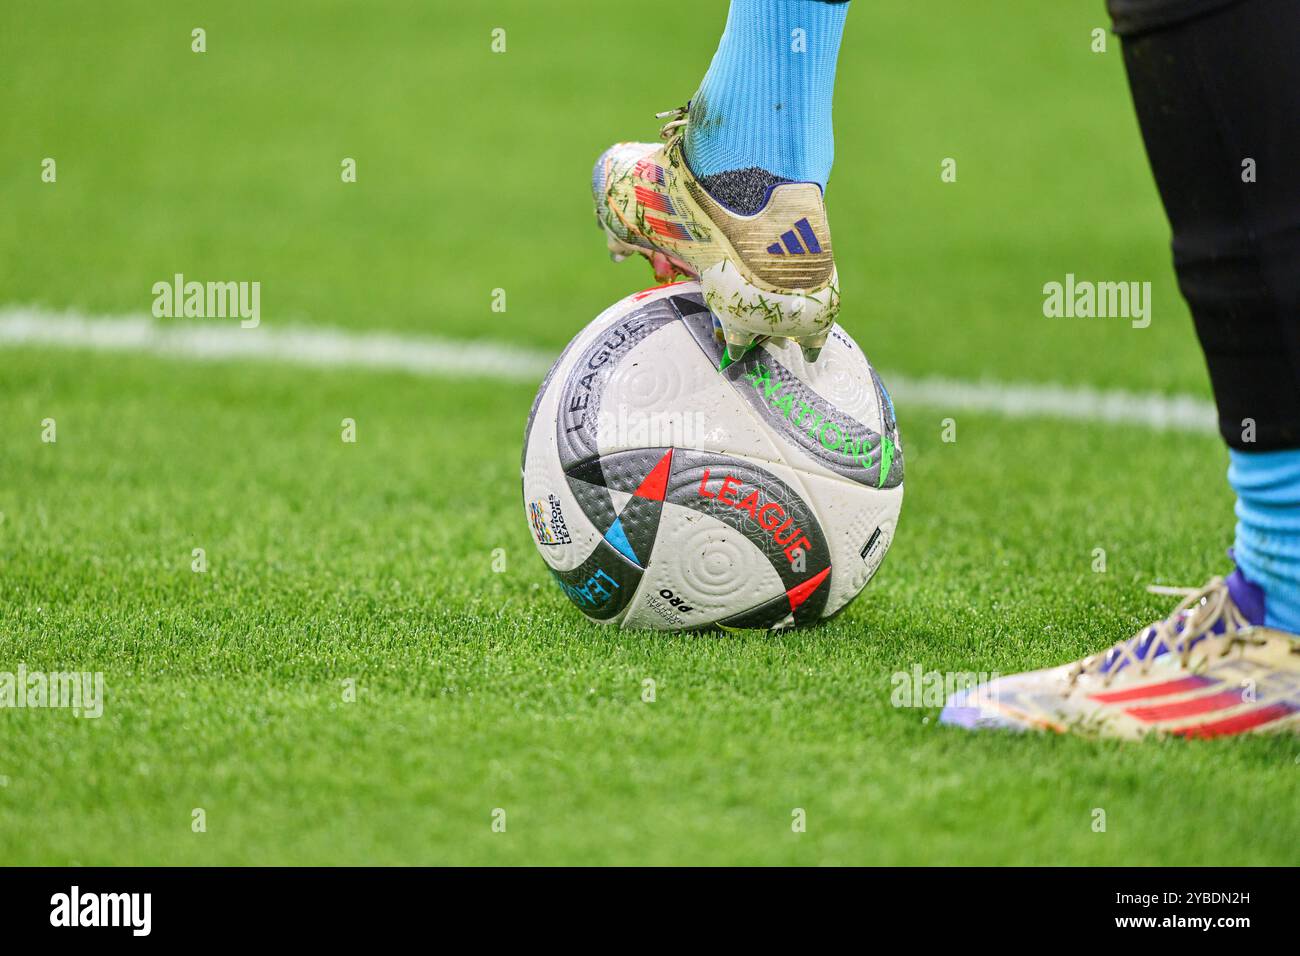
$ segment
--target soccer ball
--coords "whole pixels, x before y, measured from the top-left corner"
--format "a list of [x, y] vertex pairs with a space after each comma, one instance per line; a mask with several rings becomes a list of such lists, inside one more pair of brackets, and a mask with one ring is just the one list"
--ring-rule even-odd
[[564, 593], [589, 619], [629, 627], [681, 630], [709, 626], [770, 629], [815, 622], [839, 611], [862, 590], [879, 566], [894, 536], [902, 499], [903, 458], [892, 403], [876, 372], [851, 338], [837, 324], [816, 364], [807, 364], [796, 344], [767, 342], [729, 362], [697, 282], [685, 282], [629, 296], [606, 310], [572, 340], [543, 381], [527, 423], [522, 468], [524, 506], [540, 554]]

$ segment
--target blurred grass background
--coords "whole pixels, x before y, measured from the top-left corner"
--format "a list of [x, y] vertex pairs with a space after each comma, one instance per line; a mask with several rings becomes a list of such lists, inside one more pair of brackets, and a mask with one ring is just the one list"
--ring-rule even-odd
[[[5, 105], [0, 124], [0, 300], [128, 313], [148, 309], [152, 283], [181, 271], [190, 278], [261, 280], [265, 322], [379, 327], [558, 347], [603, 306], [652, 280], [644, 263], [609, 264], [589, 207], [589, 165], [610, 141], [656, 136], [655, 112], [686, 102], [711, 60], [727, 5], [669, 0], [645, 9], [573, 2], [326, 3], [56, 3], [10, 6], [0, 36]], [[1165, 223], [1141, 147], [1115, 36], [1104, 53], [1092, 53], [1092, 30], [1107, 25], [1102, 2], [1059, 5], [1014, 0], [989, 8], [956, 2], [872, 0], [850, 10], [835, 99], [837, 161], [827, 196], [845, 298], [842, 321], [882, 367], [912, 372], [1207, 393], [1203, 365], [1172, 275]], [[1052, 320], [1042, 317], [1042, 287], [1071, 271], [1082, 279], [1153, 282], [1152, 328], [1134, 331], [1124, 320]], [[40, 182], [40, 161], [48, 155], [58, 162], [58, 185]], [[207, 30], [207, 53], [191, 53], [191, 28]], [[940, 162], [957, 160], [957, 183], [940, 182]], [[339, 180], [344, 157], [357, 160], [357, 183]], [[507, 290], [507, 313], [489, 309], [495, 288]], [[492, 53], [491, 30], [506, 30], [506, 53]]]

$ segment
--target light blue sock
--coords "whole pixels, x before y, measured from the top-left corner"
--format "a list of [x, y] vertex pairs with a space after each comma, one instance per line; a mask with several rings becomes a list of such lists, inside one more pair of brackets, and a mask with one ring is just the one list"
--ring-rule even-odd
[[1236, 510], [1238, 519], [1234, 549], [1235, 562], [1246, 577], [1265, 592], [1265, 620], [1268, 625], [1293, 633], [1300, 633], [1300, 450], [1268, 452], [1244, 452], [1230, 450], [1229, 482], [1238, 495]]
[[816, 182], [824, 189], [833, 163], [832, 98], [838, 52], [849, 3], [818, 0], [732, 0], [721, 43], [692, 103], [685, 147], [687, 161], [698, 178], [756, 168], [781, 179]]

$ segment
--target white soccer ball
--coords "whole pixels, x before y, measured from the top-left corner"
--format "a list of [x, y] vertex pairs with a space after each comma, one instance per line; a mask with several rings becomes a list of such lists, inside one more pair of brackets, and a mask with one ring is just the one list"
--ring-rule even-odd
[[543, 381], [527, 424], [522, 471], [524, 505], [540, 554], [566, 595], [589, 619], [629, 627], [681, 630], [702, 627], [777, 628], [814, 622], [836, 613], [860, 592], [878, 568], [894, 537], [903, 495], [903, 456], [892, 404], [876, 372], [853, 340], [837, 324], [816, 364], [807, 364], [797, 345], [764, 343], [729, 365], [697, 282], [687, 282], [631, 295], [606, 310], [572, 340]]

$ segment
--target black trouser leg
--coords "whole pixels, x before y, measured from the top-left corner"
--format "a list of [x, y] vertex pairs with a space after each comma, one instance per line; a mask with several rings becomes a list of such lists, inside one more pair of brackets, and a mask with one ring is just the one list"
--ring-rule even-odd
[[[1180, 288], [1191, 308], [1218, 404], [1221, 434], [1230, 446], [1249, 451], [1300, 448], [1300, 0], [1109, 0], [1150, 162], [1173, 232], [1173, 255]], [[1243, 421], [1255, 422], [1255, 443], [1243, 440]]]

